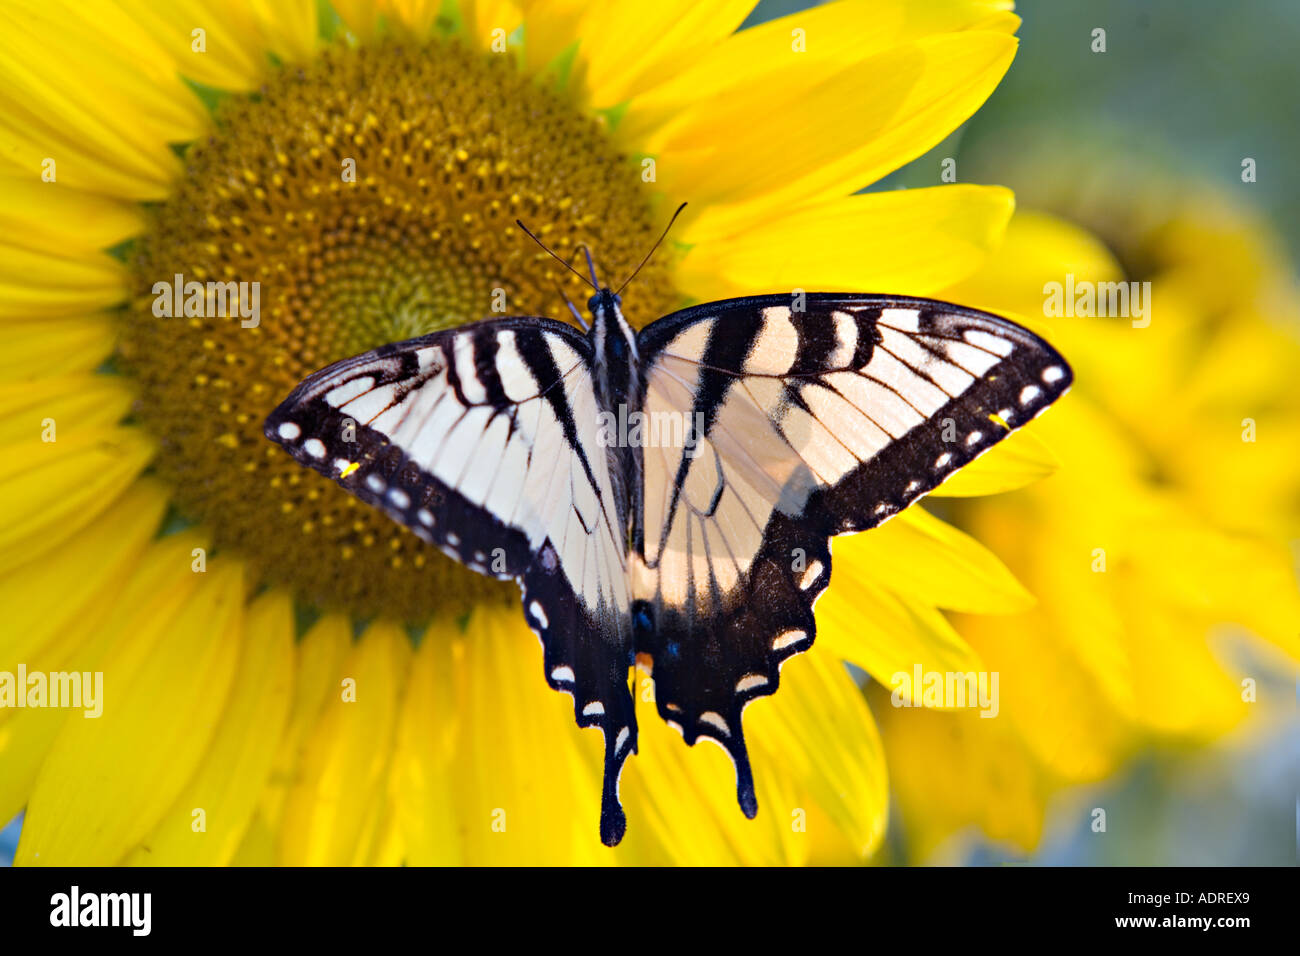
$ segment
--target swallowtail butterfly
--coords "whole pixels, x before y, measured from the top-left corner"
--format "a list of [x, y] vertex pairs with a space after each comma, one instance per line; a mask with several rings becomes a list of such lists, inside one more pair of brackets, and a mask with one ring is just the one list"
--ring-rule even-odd
[[758, 808], [741, 720], [746, 703], [777, 691], [782, 663], [814, 643], [814, 603], [830, 582], [831, 536], [873, 529], [1049, 407], [1073, 381], [1068, 363], [1042, 339], [1003, 318], [944, 302], [888, 295], [819, 293], [762, 295], [694, 305], [634, 332], [620, 312], [620, 296], [595, 280], [588, 331], [540, 316], [485, 320], [383, 347], [329, 366], [307, 378], [267, 419], [264, 433], [294, 456], [474, 570], [519, 582], [525, 619], [542, 640], [545, 681], [573, 696], [576, 722], [604, 731], [604, 771], [600, 833], [604, 844], [617, 845], [627, 826], [617, 790], [622, 764], [637, 747], [637, 723], [628, 672], [636, 661], [652, 669], [658, 713], [692, 744], [702, 737], [717, 741], [734, 760], [739, 806], [752, 819]]

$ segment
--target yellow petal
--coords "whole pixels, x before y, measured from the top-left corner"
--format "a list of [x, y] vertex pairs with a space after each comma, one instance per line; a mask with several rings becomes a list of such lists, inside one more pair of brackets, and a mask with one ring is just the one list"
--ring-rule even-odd
[[465, 859], [476, 864], [524, 864], [574, 862], [586, 865], [612, 862], [611, 855], [599, 840], [599, 776], [588, 779], [577, 755], [579, 750], [592, 760], [602, 753], [601, 733], [574, 725], [572, 697], [551, 690], [545, 682], [539, 643], [523, 623], [518, 609], [482, 607], [471, 616], [459, 641], [456, 672], [459, 695], [456, 702], [460, 714], [454, 781]]
[[118, 376], [84, 374], [18, 383], [0, 383], [0, 443], [8, 445], [39, 437], [55, 440], [94, 431], [102, 432], [121, 421], [133, 401], [133, 393], [129, 385]]
[[462, 0], [462, 13], [464, 29], [467, 35], [475, 46], [485, 49], [493, 49], [494, 31], [501, 30], [507, 37], [514, 32], [523, 21], [524, 14], [519, 4], [510, 0]]
[[[305, 19], [310, 15], [314, 41], [314, 3], [309, 11], [302, 0], [291, 0], [285, 6], [285, 30], [269, 21], [276, 11], [262, 2], [212, 3], [205, 0], [173, 0], [164, 4], [143, 0], [119, 0], [130, 19], [151, 37], [161, 52], [160, 58], [174, 71], [210, 87], [241, 91], [254, 89], [270, 72], [269, 50], [273, 50], [285, 60], [303, 59]], [[194, 49], [201, 43], [202, 51]]]
[[[95, 719], [68, 718], [44, 764], [30, 801], [15, 862], [46, 865], [109, 865], [117, 862], [137, 847], [179, 795], [203, 759], [230, 689], [239, 653], [238, 637], [243, 607], [243, 570], [239, 562], [213, 562], [193, 597], [177, 606], [157, 597], [142, 605], [133, 625], [123, 628], [103, 663], [103, 714]], [[175, 571], [176, 575], [195, 577], [186, 558]]]
[[379, 16], [383, 9], [383, 5], [372, 0], [331, 0], [331, 5], [337, 13], [346, 29], [362, 42], [370, 42], [378, 35]]
[[230, 866], [257, 867], [272, 867], [276, 865], [275, 850], [275, 834], [259, 812], [254, 815], [234, 856], [230, 861]]
[[[130, 577], [150, 539], [155, 533], [168, 501], [166, 489], [151, 479], [137, 481], [103, 513], [43, 560], [30, 561], [0, 577], [0, 607], [7, 608], [5, 626], [0, 632], [0, 670], [11, 671], [20, 661], [35, 669], [39, 657], [42, 669], [56, 669], [78, 646], [70, 641], [79, 619], [98, 621], [117, 599], [124, 581]], [[12, 712], [0, 711], [0, 723]]]
[[1015, 205], [1012, 193], [999, 187], [949, 186], [860, 195], [815, 202], [772, 216], [767, 222], [736, 234], [715, 233], [715, 220], [708, 209], [683, 234], [693, 246], [678, 270], [680, 285], [691, 295], [704, 300], [763, 291], [864, 291], [926, 295], [977, 269], [998, 242]]
[[10, 447], [8, 465], [0, 468], [0, 573], [31, 561], [70, 537], [108, 507], [147, 465], [154, 452], [153, 442], [133, 427], [90, 431], [46, 444], [36, 437]]
[[109, 255], [98, 252], [67, 255], [36, 251], [0, 242], [0, 320], [77, 315], [115, 305], [126, 297], [128, 279], [126, 269]]
[[1046, 298], [1043, 285], [1050, 282], [1064, 283], [1066, 274], [1074, 275], [1076, 282], [1102, 282], [1119, 280], [1121, 271], [1114, 257], [1101, 241], [1081, 228], [1046, 214], [1032, 210], [1019, 209], [1008, 223], [1004, 239], [974, 274], [938, 294], [938, 298], [1002, 314], [1015, 313], [1043, 317]]
[[[979, 651], [988, 671], [999, 675], [997, 718], [975, 718], [986, 723], [1008, 724], [1041, 764], [1063, 780], [1074, 782], [1096, 781], [1107, 775], [1135, 744], [1124, 714], [1102, 689], [1074, 649], [1052, 639], [1053, 629], [1051, 618], [1030, 617], [1035, 626], [1028, 629], [1012, 628], [1001, 618], [963, 617], [962, 631]], [[1026, 639], [1026, 633], [1040, 637], [1036, 640]]]
[[402, 629], [386, 621], [372, 625], [352, 649], [336, 677], [323, 714], [305, 744], [298, 775], [288, 794], [279, 831], [279, 861], [286, 865], [344, 865], [365, 863], [371, 853], [381, 803], [386, 794], [385, 782], [401, 700], [402, 680], [410, 653], [409, 640]]
[[[774, 697], [760, 699], [746, 711], [746, 721], [755, 752], [755, 775], [779, 773], [792, 779], [813, 799], [844, 834], [854, 855], [860, 859], [874, 851], [883, 835], [888, 817], [888, 786], [883, 749], [876, 726], [859, 689], [837, 656], [824, 647], [814, 649], [790, 662], [782, 669], [780, 688]], [[791, 829], [806, 822], [799, 806], [761, 807]]]
[[1020, 428], [954, 474], [929, 494], [934, 497], [971, 497], [997, 494], [1029, 485], [1053, 474], [1060, 465], [1055, 453], [1038, 434], [1038, 427]]
[[[245, 613], [240, 659], [229, 699], [217, 722], [217, 731], [196, 774], [144, 843], [126, 861], [133, 865], [225, 865], [234, 856], [255, 809], [279, 743], [292, 695], [293, 631], [292, 598], [285, 592], [270, 592], [253, 603]], [[226, 639], [239, 640], [233, 632]]]
[[[695, 746], [687, 747], [679, 733], [669, 728], [655, 710], [652, 682], [638, 671], [638, 753], [629, 759], [623, 774], [621, 794], [628, 817], [628, 833], [614, 853], [619, 863], [627, 865], [781, 865], [789, 862], [798, 845], [787, 838], [791, 787], [773, 783], [778, 775], [786, 783], [780, 768], [754, 767], [756, 794], [760, 810], [755, 820], [746, 819], [737, 804], [734, 766], [724, 750], [710, 739], [701, 737]], [[599, 786], [598, 771], [593, 767], [591, 787]]]
[[[529, 72], [539, 72], [552, 65], [566, 51], [577, 51], [581, 45], [580, 24], [588, 6], [583, 0], [522, 0], [521, 7], [525, 16], [524, 63]], [[574, 96], [580, 100], [585, 96], [585, 64], [580, 55], [571, 66], [570, 78]]]
[[949, 835], [976, 824], [992, 839], [1028, 850], [1035, 846], [1040, 838], [1049, 780], [1003, 720], [982, 718], [970, 711], [944, 712], [921, 708], [894, 708], [887, 693], [876, 691], [871, 696], [873, 712], [879, 719], [901, 826], [906, 836], [907, 860], [915, 862], [930, 861]]
[[1034, 599], [991, 551], [969, 536], [918, 507], [912, 507], [878, 529], [835, 541], [837, 566], [844, 546], [851, 540], [853, 571], [907, 598], [915, 598], [924, 604], [974, 613], [1012, 613], [1032, 607]]
[[980, 657], [938, 610], [913, 598], [904, 598], [875, 584], [869, 570], [855, 561], [856, 542], [865, 538], [866, 534], [839, 538], [834, 543], [832, 585], [819, 599], [816, 610], [818, 628], [816, 641], [825, 651], [855, 663], [890, 689], [907, 685], [894, 678], [901, 673], [910, 677], [917, 665], [925, 671], [962, 672], [983, 670]]
[[330, 613], [320, 618], [296, 644], [291, 708], [269, 779], [262, 795], [258, 815], [269, 828], [278, 827], [289, 790], [299, 775], [299, 766], [306, 740], [313, 733], [328, 704], [338, 693], [339, 674], [352, 645], [352, 623], [343, 613]]
[[442, 4], [439, 0], [386, 0], [384, 5], [390, 16], [413, 32], [418, 36], [428, 33], [437, 17]]
[[[4, 595], [24, 595], [10, 607], [31, 609], [15, 615], [13, 633], [5, 637], [0, 656], [0, 669], [15, 672], [18, 663], [26, 663], [29, 673], [54, 671], [83, 672], [101, 669], [102, 657], [134, 601], [154, 595], [165, 578], [160, 572], [180, 564], [180, 552], [170, 548], [163, 556], [157, 547], [144, 551], [165, 500], [161, 487], [142, 481], [116, 504], [112, 514], [86, 530], [84, 552], [66, 553], [67, 563], [38, 562], [37, 573], [18, 572], [4, 577]], [[81, 720], [78, 712], [53, 708], [0, 710], [0, 815], [10, 820], [29, 799], [38, 773], [57, 734], [69, 715]], [[121, 563], [107, 569], [88, 567], [88, 558]], [[84, 570], [91, 587], [84, 587], [75, 575]], [[202, 544], [201, 538], [183, 538], [185, 544]], [[22, 631], [32, 616], [31, 632]]]
[[460, 640], [460, 628], [453, 622], [438, 620], [428, 629], [415, 655], [408, 680], [391, 771], [393, 798], [409, 865], [458, 865], [464, 862], [454, 795], [457, 767], [454, 763], [458, 736], [466, 730], [458, 710], [454, 674], [459, 665], [453, 645]]
[[619, 133], [633, 140], [652, 135], [655, 128], [676, 118], [684, 110], [729, 97], [764, 74], [794, 67], [801, 90], [809, 90], [833, 74], [863, 58], [932, 35], [969, 30], [1014, 33], [1020, 19], [1009, 12], [1010, 4], [987, 3], [980, 0], [939, 0], [922, 4], [898, 2], [834, 2], [811, 7], [737, 32], [705, 53], [682, 61], [675, 70], [662, 72], [653, 86], [637, 95], [619, 124]]
[[6, 198], [0, 209], [0, 235], [6, 236], [8, 241], [23, 248], [66, 257], [72, 252], [91, 252], [112, 247], [141, 232], [145, 223], [140, 205], [109, 197], [78, 190], [64, 184], [44, 182], [37, 176], [7, 173], [0, 175], [0, 191]]
[[258, 22], [267, 49], [281, 60], [293, 63], [301, 63], [315, 56], [318, 44], [318, 0], [249, 0], [249, 5]]
[[17, 0], [0, 13], [0, 80], [10, 94], [0, 104], [3, 155], [11, 167], [38, 180], [49, 168], [45, 160], [54, 160], [55, 183], [131, 199], [161, 199], [181, 165], [167, 144], [197, 138], [207, 121], [202, 105], [170, 68], [166, 52], [120, 9], [108, 3], [76, 4]]
[[660, 189], [668, 195], [685, 197], [710, 210], [714, 230], [739, 232], [775, 209], [842, 195], [865, 186], [930, 149], [967, 119], [991, 92], [1011, 62], [1016, 46], [1014, 37], [982, 31], [932, 37], [887, 50], [839, 72], [810, 90], [802, 90], [798, 62], [758, 78], [726, 101], [686, 113], [647, 142], [643, 151], [658, 157], [657, 174]]
[[587, 67], [587, 80], [593, 103], [598, 109], [616, 106], [701, 58], [737, 29], [754, 6], [753, 0], [720, 0], [710, 3], [697, 3], [690, 0], [663, 0], [651, 4], [629, 3], [588, 3], [577, 34], [584, 40], [579, 52]]
[[7, 321], [0, 324], [0, 382], [27, 382], [47, 376], [62, 376], [89, 371], [101, 365], [114, 348], [115, 335], [107, 317], [96, 316], [27, 321]]

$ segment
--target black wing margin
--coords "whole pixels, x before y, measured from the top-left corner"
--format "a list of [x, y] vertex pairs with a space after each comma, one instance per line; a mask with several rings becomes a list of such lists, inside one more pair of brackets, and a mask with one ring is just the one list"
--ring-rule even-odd
[[751, 818], [757, 806], [740, 716], [748, 701], [777, 691], [782, 662], [812, 646], [815, 634], [814, 603], [830, 581], [831, 536], [875, 528], [1050, 406], [1073, 381], [1068, 364], [1049, 344], [1020, 326], [993, 315], [933, 300], [874, 295], [808, 294], [802, 303], [787, 294], [715, 302], [673, 314], [645, 328], [637, 341], [643, 364], [646, 416], [688, 412], [699, 433], [695, 447], [646, 447], [644, 455], [644, 506], [634, 536], [632, 583], [636, 651], [651, 657], [658, 712], [692, 743], [704, 736], [721, 744], [736, 764], [738, 803]]

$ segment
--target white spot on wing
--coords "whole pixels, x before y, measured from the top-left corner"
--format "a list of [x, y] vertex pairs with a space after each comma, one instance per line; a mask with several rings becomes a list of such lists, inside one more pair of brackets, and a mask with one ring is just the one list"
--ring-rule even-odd
[[280, 438], [287, 440], [294, 440], [298, 438], [301, 433], [300, 427], [296, 424], [292, 422], [284, 422], [279, 425], [278, 432]]
[[699, 715], [699, 722], [708, 724], [718, 730], [725, 735], [730, 736], [730, 730], [729, 726], [723, 717], [715, 712], [709, 711]]
[[807, 636], [806, 631], [795, 629], [786, 631], [778, 635], [773, 641], [771, 646], [773, 650], [778, 651], [803, 641]]
[[978, 347], [1004, 357], [1010, 355], [1014, 348], [1013, 343], [1008, 340], [978, 329], [967, 329], [963, 336], [967, 342]]
[[537, 622], [544, 628], [549, 627], [549, 620], [543, 608], [538, 601], [534, 600], [529, 604], [529, 610]]
[[303, 444], [303, 448], [306, 453], [315, 458], [323, 458], [326, 453], [326, 447], [322, 441], [316, 438], [310, 438]]
[[809, 563], [800, 578], [800, 588], [806, 590], [814, 584], [821, 575], [824, 566], [821, 561], [815, 559]]
[[754, 688], [766, 685], [769, 681], [765, 675], [755, 673], [744, 676], [736, 685], [735, 691], [738, 695]]

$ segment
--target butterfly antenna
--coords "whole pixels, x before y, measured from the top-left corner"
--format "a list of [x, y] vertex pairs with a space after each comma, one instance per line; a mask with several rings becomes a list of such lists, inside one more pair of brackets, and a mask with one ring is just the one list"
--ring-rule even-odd
[[[545, 251], [549, 255], [571, 272], [579, 277], [582, 281], [590, 283], [588, 279], [575, 269], [570, 264], [550, 249], [518, 219], [515, 219], [516, 225]], [[599, 292], [599, 288], [593, 284], [594, 291]]]
[[663, 232], [634, 271], [615, 293], [620, 294], [651, 258], [668, 233], [677, 218], [688, 204], [684, 201], [676, 210]]
[[556, 288], [574, 318], [584, 331], [590, 331], [589, 327], [574, 304], [568, 297], [561, 286], [557, 284]]

